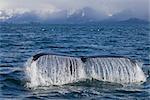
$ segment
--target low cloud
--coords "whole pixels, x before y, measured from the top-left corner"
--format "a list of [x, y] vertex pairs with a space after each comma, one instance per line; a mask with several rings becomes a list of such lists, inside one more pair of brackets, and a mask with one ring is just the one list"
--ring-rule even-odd
[[40, 14], [44, 16], [50, 14], [46, 14], [49, 13], [58, 12], [63, 10], [67, 10], [68, 12], [72, 12], [85, 7], [89, 7], [95, 10], [96, 10], [101, 13], [105, 14], [109, 16], [112, 16], [118, 13], [123, 12], [127, 10], [133, 13], [131, 14], [136, 16], [135, 17], [146, 19], [143, 17], [148, 17], [150, 16], [149, 12], [150, 10], [149, 5], [150, 7], [150, 0], [33, 0], [0, 0], [0, 10], [7, 10], [10, 16], [10, 14], [18, 13], [22, 13], [32, 11], [38, 12]]

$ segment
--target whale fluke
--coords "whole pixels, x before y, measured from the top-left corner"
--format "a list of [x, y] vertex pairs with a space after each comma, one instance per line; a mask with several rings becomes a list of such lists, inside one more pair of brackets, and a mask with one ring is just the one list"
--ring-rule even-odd
[[41, 54], [34, 55], [31, 60], [26, 63], [28, 63], [26, 68], [27, 70], [26, 71], [27, 73], [30, 78], [30, 85], [32, 86], [36, 86], [61, 85], [70, 83], [80, 81], [84, 79], [96, 79], [96, 80], [112, 82], [124, 84], [125, 83], [133, 83], [142, 82], [146, 81], [146, 78], [139, 64], [135, 61], [126, 57], [118, 56], [104, 56], [80, 57], [61, 55], [49, 54], [43, 53], [39, 53]]

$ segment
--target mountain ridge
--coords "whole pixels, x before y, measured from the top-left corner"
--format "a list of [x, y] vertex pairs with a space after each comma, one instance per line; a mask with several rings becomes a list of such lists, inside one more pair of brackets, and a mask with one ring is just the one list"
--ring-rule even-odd
[[134, 16], [131, 12], [125, 11], [115, 14], [111, 16], [110, 16], [105, 13], [99, 12], [94, 9], [93, 9], [89, 7], [85, 7], [81, 9], [79, 9], [70, 14], [69, 11], [65, 10], [63, 10], [44, 15], [45, 16], [39, 15], [41, 14], [34, 11], [26, 12], [20, 14], [16, 14], [8, 15], [4, 10], [2, 11], [1, 9], [0, 18], [0, 22], [3, 23], [41, 23], [58, 24], [76, 24], [89, 23], [102, 22], [100, 23], [113, 22], [124, 22], [145, 23], [149, 22], [149, 18], [148, 20], [142, 19], [139, 18]]

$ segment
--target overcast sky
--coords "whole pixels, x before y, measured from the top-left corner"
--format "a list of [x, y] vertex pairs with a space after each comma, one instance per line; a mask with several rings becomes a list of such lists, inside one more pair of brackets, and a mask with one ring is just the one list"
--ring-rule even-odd
[[42, 11], [48, 11], [52, 12], [62, 10], [72, 10], [79, 9], [85, 7], [90, 7], [97, 10], [101, 12], [103, 12], [109, 15], [113, 14], [126, 10], [131, 10], [133, 12], [140, 14], [149, 14], [150, 10], [149, 5], [150, 7], [150, 0], [0, 0], [0, 10], [4, 10], [23, 11], [33, 10]]

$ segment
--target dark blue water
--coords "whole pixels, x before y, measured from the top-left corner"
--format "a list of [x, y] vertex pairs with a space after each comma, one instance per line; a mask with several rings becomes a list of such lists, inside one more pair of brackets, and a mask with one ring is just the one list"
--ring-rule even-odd
[[54, 25], [22, 24], [18, 25], [10, 24], [4, 24], [0, 25], [0, 99], [94, 99], [92, 100], [99, 99], [143, 99], [147, 100], [150, 99], [150, 78], [148, 78], [146, 82], [140, 85], [133, 85], [123, 86], [120, 84], [102, 82], [95, 80], [88, 80], [81, 82], [62, 86], [40, 87], [37, 89], [30, 89], [26, 87], [27, 80], [24, 71], [25, 67], [24, 65], [28, 58], [38, 53], [44, 52], [61, 54], [77, 56], [83, 56], [106, 55], [126, 56], [137, 60], [143, 64], [143, 70], [147, 75], [150, 68], [150, 28], [148, 24], [125, 24], [117, 23], [115, 24], [107, 24], [85, 25]]

